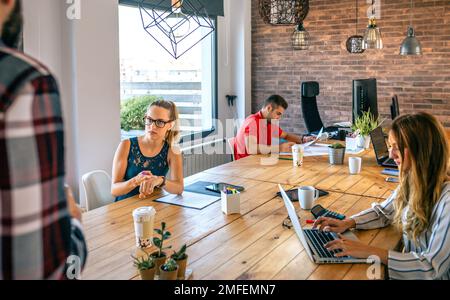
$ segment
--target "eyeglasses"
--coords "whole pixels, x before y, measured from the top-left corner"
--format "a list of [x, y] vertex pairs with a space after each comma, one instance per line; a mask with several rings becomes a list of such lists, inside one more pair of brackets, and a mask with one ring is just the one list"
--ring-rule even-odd
[[166, 124], [170, 123], [172, 121], [155, 120], [149, 117], [145, 117], [143, 118], [145, 125], [150, 126], [153, 124], [154, 124], [159, 128], [164, 128]]
[[[289, 216], [288, 217], [284, 219], [282, 225], [284, 228], [291, 229], [293, 226], [292, 222]], [[298, 215], [297, 213], [297, 217], [299, 217]]]

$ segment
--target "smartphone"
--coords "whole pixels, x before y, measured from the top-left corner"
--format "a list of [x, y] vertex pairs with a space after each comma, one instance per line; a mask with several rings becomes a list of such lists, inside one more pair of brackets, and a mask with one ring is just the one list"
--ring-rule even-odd
[[399, 179], [394, 177], [387, 177], [386, 180], [386, 182], [397, 183], [399, 183]]
[[226, 189], [227, 187], [235, 189], [240, 192], [244, 191], [246, 189], [243, 187], [225, 183], [217, 183], [215, 184], [209, 185], [205, 187], [207, 190], [215, 192], [220, 194], [222, 190]]
[[311, 210], [311, 212], [316, 219], [322, 216], [325, 217], [332, 218], [340, 220], [344, 220], [345, 218], [345, 216], [341, 214], [326, 209], [320, 205], [315, 205]]
[[[291, 201], [294, 202], [298, 201], [298, 190], [297, 188], [293, 188], [295, 189], [287, 190], [286, 193]], [[322, 190], [318, 189], [319, 193], [319, 197], [325, 196], [329, 194], [327, 191]], [[279, 192], [278, 191], [277, 196], [281, 197], [281, 193]]]

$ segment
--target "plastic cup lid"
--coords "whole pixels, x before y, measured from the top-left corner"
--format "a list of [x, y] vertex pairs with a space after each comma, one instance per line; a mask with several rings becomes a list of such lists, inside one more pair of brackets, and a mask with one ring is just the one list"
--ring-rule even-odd
[[152, 207], [150, 206], [148, 207], [142, 207], [138, 208], [133, 211], [133, 216], [136, 217], [144, 217], [153, 216], [156, 214], [156, 210]]

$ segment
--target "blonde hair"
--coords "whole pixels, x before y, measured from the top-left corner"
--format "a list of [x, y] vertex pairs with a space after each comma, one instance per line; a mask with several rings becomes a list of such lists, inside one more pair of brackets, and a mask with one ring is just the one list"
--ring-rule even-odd
[[165, 140], [171, 147], [175, 145], [179, 142], [180, 137], [179, 122], [179, 117], [178, 110], [174, 102], [165, 100], [159, 100], [154, 102], [149, 105], [148, 110], [152, 107], [154, 106], [163, 108], [169, 111], [169, 118], [171, 122], [175, 122], [173, 128], [168, 130], [166, 134]]
[[[400, 182], [399, 191], [394, 203], [396, 209], [396, 213], [394, 219], [394, 223], [405, 231], [410, 239], [417, 242], [419, 237], [429, 226], [432, 212], [441, 195], [444, 182], [448, 179], [449, 163], [449, 145], [444, 128], [435, 117], [427, 113], [419, 113], [400, 116], [392, 123], [391, 132], [395, 137], [398, 145], [402, 160], [405, 160], [405, 149], [408, 149], [408, 157], [410, 160], [410, 168], [406, 171], [403, 163], [400, 170]], [[402, 221], [403, 213], [405, 208], [409, 208], [405, 222]]]

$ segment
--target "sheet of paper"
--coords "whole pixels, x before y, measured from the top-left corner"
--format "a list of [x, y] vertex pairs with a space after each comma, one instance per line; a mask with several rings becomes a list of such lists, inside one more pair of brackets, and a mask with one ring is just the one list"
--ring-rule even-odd
[[347, 121], [342, 122], [334, 123], [333, 126], [337, 127], [346, 128], [350, 128], [352, 125], [352, 123]]
[[365, 149], [361, 148], [357, 148], [355, 149], [346, 149], [346, 154], [350, 154], [354, 155], [359, 154], [365, 151]]
[[323, 132], [324, 128], [322, 127], [318, 134], [317, 133], [316, 139], [310, 142], [303, 144], [302, 145], [304, 149], [313, 145], [319, 141], [319, 139], [321, 136]]
[[184, 207], [196, 209], [200, 210], [210, 205], [219, 200], [220, 200], [220, 196], [213, 196], [195, 193], [189, 192], [183, 192], [183, 195], [168, 195], [153, 201], [158, 202], [170, 204]]
[[315, 144], [313, 145], [308, 147], [304, 149], [304, 155], [305, 157], [314, 156], [323, 156], [328, 155], [328, 144]]

